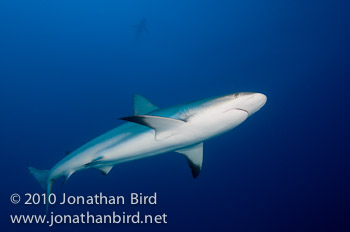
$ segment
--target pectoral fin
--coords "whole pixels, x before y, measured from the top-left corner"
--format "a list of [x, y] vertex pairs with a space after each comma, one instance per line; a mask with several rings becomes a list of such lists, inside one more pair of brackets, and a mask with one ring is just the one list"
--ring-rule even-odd
[[179, 120], [171, 118], [157, 116], [143, 115], [135, 115], [137, 116], [124, 117], [120, 119], [132, 122], [145, 126], [149, 127], [155, 130], [155, 136], [156, 140], [163, 140], [172, 136], [177, 133], [179, 127], [183, 126], [186, 122]]
[[203, 143], [201, 143], [190, 147], [175, 151], [184, 155], [186, 155], [185, 156], [190, 167], [192, 172], [193, 177], [196, 178], [200, 173], [202, 165], [203, 159]]

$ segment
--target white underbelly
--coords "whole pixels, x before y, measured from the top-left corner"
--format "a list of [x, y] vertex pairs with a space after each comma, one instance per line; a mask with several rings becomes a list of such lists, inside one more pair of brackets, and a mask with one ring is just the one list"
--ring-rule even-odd
[[135, 135], [123, 142], [102, 152], [103, 161], [110, 163], [119, 163], [146, 157], [172, 151], [200, 142], [201, 138], [198, 138], [194, 136], [190, 136], [187, 134], [176, 134], [166, 139], [160, 141], [155, 139], [155, 133], [152, 129], [143, 133]]

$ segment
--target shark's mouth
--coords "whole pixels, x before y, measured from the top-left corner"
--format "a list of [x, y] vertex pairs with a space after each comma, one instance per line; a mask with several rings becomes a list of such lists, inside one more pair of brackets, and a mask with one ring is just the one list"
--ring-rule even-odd
[[242, 111], [248, 114], [246, 115], [249, 115], [249, 112], [246, 110], [241, 108], [234, 108], [224, 111], [224, 113], [235, 110]]
[[250, 113], [246, 110], [241, 108], [235, 108], [233, 109], [238, 110], [246, 112], [248, 114]]

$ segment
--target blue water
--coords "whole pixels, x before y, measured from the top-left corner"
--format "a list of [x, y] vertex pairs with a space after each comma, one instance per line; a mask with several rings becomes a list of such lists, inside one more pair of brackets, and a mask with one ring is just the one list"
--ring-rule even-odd
[[[179, 0], [175, 1], [49, 0], [2, 0], [0, 4], [0, 75], [1, 213], [1, 231], [93, 231], [105, 229], [113, 231], [349, 231], [349, 171], [347, 114], [349, 106], [349, 26], [348, 5], [345, 1], [299, 1], [259, 0], [237, 1]], [[108, 213], [118, 211], [168, 214], [168, 224], [118, 225], [55, 225], [52, 229], [45, 224], [11, 224], [9, 214], [45, 214], [45, 206], [39, 205], [10, 204], [10, 194], [42, 193], [41, 187], [29, 173], [28, 166], [47, 170], [64, 157], [66, 151], [71, 151], [93, 138], [123, 123], [117, 118], [132, 115], [132, 96], [136, 93], [142, 94], [161, 107], [239, 91], [261, 92], [267, 95], [268, 101], [264, 108], [237, 128], [204, 143], [204, 161], [201, 175], [194, 180], [183, 156], [171, 153], [119, 165], [104, 177], [96, 169], [75, 173], [63, 187], [57, 181], [52, 191], [57, 194], [90, 195], [101, 192], [107, 195], [127, 195], [131, 192], [140, 192], [146, 195], [158, 192], [157, 206], [63, 206], [55, 205], [50, 207], [50, 211], [63, 214], [81, 213], [88, 210], [93, 213]], [[144, 17], [147, 21], [148, 32], [143, 32], [136, 40], [136, 30], [132, 25], [138, 24]]]

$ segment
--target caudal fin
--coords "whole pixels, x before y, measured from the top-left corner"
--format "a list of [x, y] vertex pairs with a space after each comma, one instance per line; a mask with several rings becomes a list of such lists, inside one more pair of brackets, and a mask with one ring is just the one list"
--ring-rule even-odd
[[30, 167], [29, 166], [29, 170], [30, 172], [40, 184], [45, 191], [46, 193], [46, 214], [48, 211], [48, 204], [49, 206], [48, 199], [49, 195], [50, 195], [53, 182], [53, 180], [50, 180], [49, 177], [49, 170], [40, 170]]
[[30, 172], [40, 184], [45, 191], [47, 191], [48, 186], [49, 170], [40, 170], [30, 167], [29, 166], [29, 170]]

